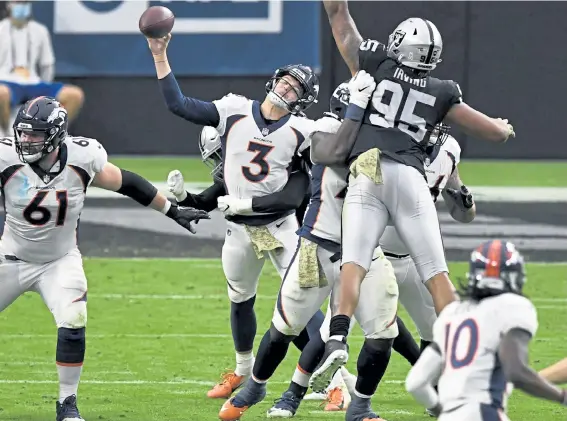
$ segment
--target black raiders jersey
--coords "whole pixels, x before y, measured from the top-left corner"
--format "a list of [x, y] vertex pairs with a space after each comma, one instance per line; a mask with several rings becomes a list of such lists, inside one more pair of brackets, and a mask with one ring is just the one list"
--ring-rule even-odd
[[449, 80], [442, 80], [429, 76], [417, 78], [410, 69], [401, 65], [387, 55], [387, 47], [377, 41], [368, 39], [362, 42], [359, 51], [359, 67], [375, 77], [377, 85], [364, 116], [363, 123], [349, 158], [349, 164], [361, 154], [373, 148], [378, 148], [383, 156], [406, 165], [414, 167], [425, 174], [423, 165], [426, 147], [433, 129], [442, 120], [453, 105], [461, 102], [462, 93], [457, 83]]

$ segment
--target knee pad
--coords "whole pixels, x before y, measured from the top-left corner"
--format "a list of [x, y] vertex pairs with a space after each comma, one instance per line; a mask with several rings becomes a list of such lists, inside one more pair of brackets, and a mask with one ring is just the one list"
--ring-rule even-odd
[[237, 304], [245, 302], [249, 300], [256, 296], [256, 292], [255, 288], [249, 291], [244, 288], [241, 288], [238, 283], [227, 279], [227, 286], [228, 296], [231, 302]]
[[86, 341], [85, 334], [85, 328], [71, 329], [62, 327], [58, 329], [58, 337], [56, 353], [56, 361], [59, 363], [64, 365], [69, 364], [82, 364], [84, 358]]
[[288, 335], [281, 332], [275, 327], [273, 323], [272, 323], [269, 330], [270, 334], [270, 342], [286, 343], [290, 344], [297, 335]]
[[58, 316], [56, 321], [58, 329], [59, 328], [78, 329], [86, 327], [87, 321], [87, 304], [85, 299], [80, 301], [76, 301], [71, 303], [62, 309], [61, 313]]

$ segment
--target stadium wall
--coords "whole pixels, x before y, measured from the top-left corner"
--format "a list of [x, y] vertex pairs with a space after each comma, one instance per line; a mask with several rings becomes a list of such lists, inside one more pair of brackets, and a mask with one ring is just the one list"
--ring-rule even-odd
[[[562, 20], [567, 14], [567, 2], [350, 2], [351, 13], [363, 35], [385, 41], [397, 22], [411, 16], [420, 16], [434, 21], [445, 38], [443, 61], [436, 73], [438, 77], [452, 79], [459, 82], [467, 102], [492, 116], [507, 118], [514, 124], [518, 137], [505, 145], [492, 145], [456, 134], [467, 158], [528, 159], [567, 159], [565, 100], [567, 61], [563, 58], [564, 42], [567, 37], [567, 27]], [[198, 154], [197, 139], [200, 128], [169, 113], [166, 109], [156, 79], [147, 77], [64, 78], [84, 88], [87, 100], [83, 111], [73, 127], [73, 131], [100, 139], [112, 154]], [[264, 84], [269, 75], [251, 77], [178, 77], [183, 93], [205, 100], [211, 100], [232, 92], [260, 99], [264, 97]], [[333, 87], [348, 77], [348, 72], [335, 46], [322, 8], [321, 37], [322, 67], [320, 101], [307, 113], [314, 118], [327, 108], [327, 102]], [[172, 66], [175, 70], [176, 57], [171, 57]]]

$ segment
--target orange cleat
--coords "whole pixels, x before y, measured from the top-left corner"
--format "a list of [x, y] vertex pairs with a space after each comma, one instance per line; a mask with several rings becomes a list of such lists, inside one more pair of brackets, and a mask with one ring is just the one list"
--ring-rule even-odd
[[233, 398], [229, 398], [222, 406], [219, 412], [219, 419], [223, 421], [235, 421], [239, 420], [244, 413], [249, 407], [248, 406], [240, 407], [235, 407], [232, 402]]
[[341, 411], [346, 410], [345, 397], [343, 391], [340, 387], [335, 387], [328, 392], [327, 397], [327, 403], [325, 407], [324, 406], [324, 411], [334, 412], [335, 411]]
[[245, 376], [239, 376], [232, 372], [228, 372], [223, 374], [221, 378], [222, 380], [211, 389], [207, 393], [207, 397], [212, 398], [226, 399], [230, 397], [234, 391], [240, 387], [246, 380]]

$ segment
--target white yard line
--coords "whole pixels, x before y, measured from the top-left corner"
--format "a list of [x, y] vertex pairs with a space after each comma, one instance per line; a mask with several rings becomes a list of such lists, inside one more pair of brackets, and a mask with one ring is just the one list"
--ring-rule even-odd
[[[488, 186], [470, 186], [471, 191], [475, 194], [475, 200], [478, 202], [488, 201], [495, 202], [513, 202], [517, 203], [524, 202], [567, 202], [567, 188], [557, 187], [518, 187], [512, 186], [508, 187]], [[96, 198], [107, 198], [114, 199], [123, 198], [125, 197], [117, 193], [93, 187], [87, 191], [87, 197]], [[185, 183], [185, 189], [191, 193], [199, 193], [211, 185], [204, 183]], [[165, 182], [151, 181], [158, 190], [167, 195], [171, 195]]]
[[[202, 386], [210, 387], [216, 383], [214, 381], [210, 381], [191, 379], [182, 379], [170, 381], [137, 380], [136, 380], [81, 380], [81, 384], [119, 385], [168, 385], [181, 386], [185, 385]], [[0, 379], [0, 384], [58, 384], [58, 380], [43, 380], [21, 379], [16, 379], [12, 380], [6, 379]], [[404, 380], [386, 380], [381, 383], [392, 384], [400, 384], [404, 383]], [[289, 384], [289, 380], [285, 381], [270, 381], [269, 384]]]
[[[218, 299], [228, 300], [227, 294], [122, 294], [118, 293], [112, 294], [106, 294], [88, 293], [89, 297], [105, 299], [121, 299], [144, 300], [220, 300]], [[535, 303], [567, 303], [567, 297], [565, 298], [532, 298], [531, 301]], [[276, 295], [257, 295], [256, 300], [276, 300]]]

